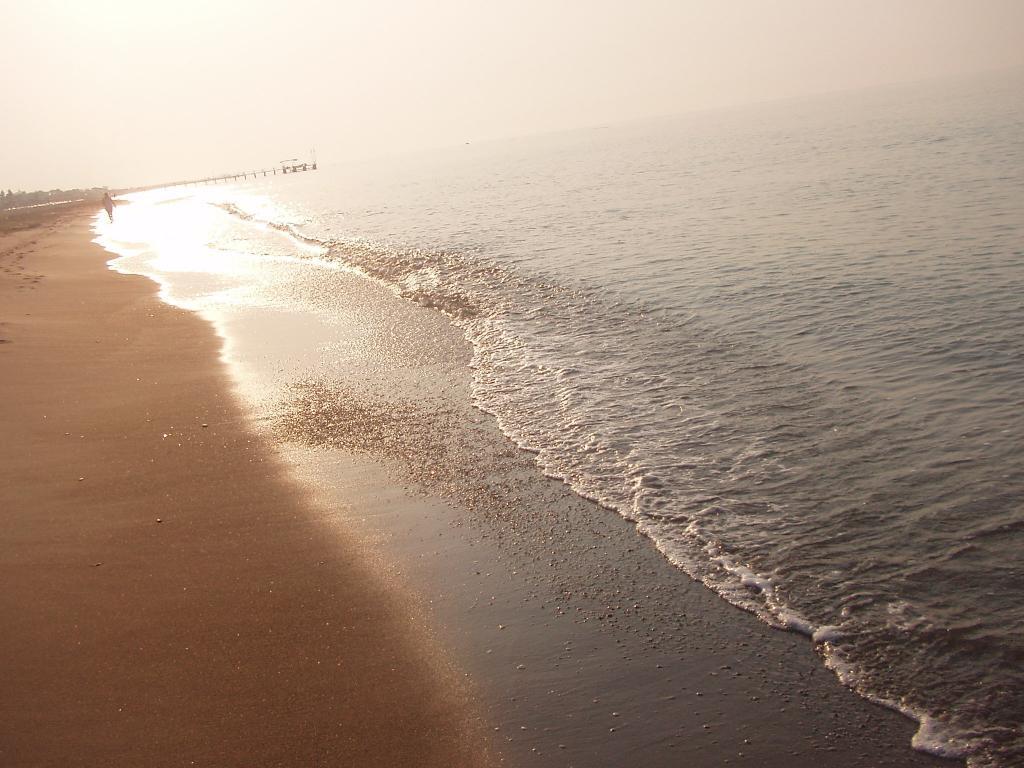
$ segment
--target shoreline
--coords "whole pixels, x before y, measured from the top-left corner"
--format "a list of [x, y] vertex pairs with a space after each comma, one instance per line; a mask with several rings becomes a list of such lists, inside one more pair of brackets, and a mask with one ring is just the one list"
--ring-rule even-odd
[[[168, 280], [168, 294], [213, 321], [225, 336], [228, 362], [244, 401], [262, 415], [259, 424], [345, 535], [357, 532], [371, 551], [381, 551], [397, 579], [412, 591], [477, 684], [492, 728], [493, 747], [515, 765], [674, 765], [685, 756], [699, 764], [806, 765], [951, 765], [910, 748], [915, 722], [864, 700], [840, 684], [804, 636], [771, 628], [692, 579], [668, 561], [630, 522], [541, 474], [532, 455], [522, 452], [501, 432], [495, 419], [472, 406], [471, 345], [446, 315], [401, 298], [377, 281], [313, 261], [284, 271], [278, 264], [245, 262], [244, 270], [260, 271], [259, 295], [290, 298], [286, 308], [273, 301], [237, 307], [206, 296], [194, 279], [129, 256], [116, 267]], [[235, 284], [233, 265], [214, 282], [219, 290]]]
[[3, 695], [2, 762], [26, 766], [109, 765], [453, 765], [488, 765], [470, 692], [451, 662], [416, 623], [407, 598], [375, 574], [371, 556], [350, 539], [324, 536], [315, 502], [291, 477], [237, 403], [220, 356], [221, 341], [200, 317], [160, 302], [149, 279], [119, 275], [106, 267], [110, 255], [94, 243], [84, 209], [0, 221], [0, 362], [4, 440], [0, 502], [6, 534], [0, 548]]
[[[830, 766], [943, 768], [963, 764], [911, 749], [916, 723], [900, 713], [868, 701], [841, 684], [802, 635], [770, 627], [751, 614], [732, 605], [672, 565], [625, 520], [572, 493], [558, 481], [548, 480], [545, 512], [505, 533], [405, 481], [400, 467], [375, 459], [293, 446], [291, 461], [307, 484], [318, 487], [325, 506], [335, 508], [339, 523], [388, 553], [402, 584], [416, 585], [445, 642], [474, 679], [493, 732], [494, 748], [515, 766], [744, 765], [783, 768]], [[554, 533], [559, 523], [572, 530], [573, 546]]]
[[[100, 316], [116, 335], [99, 343], [107, 351], [127, 328], [136, 341], [116, 358], [148, 366], [149, 376], [101, 376], [121, 395], [79, 440], [91, 445], [115, 412], [119, 427], [99, 442], [141, 462], [159, 445], [162, 482], [146, 494], [181, 494], [186, 483], [191, 504], [204, 501], [195, 484], [220, 483], [226, 469], [234, 480], [217, 491], [233, 505], [212, 527], [198, 517], [187, 519], [188, 535], [167, 554], [165, 532], [182, 524], [180, 512], [137, 512], [108, 502], [126, 491], [122, 483], [111, 483], [86, 502], [118, 507], [116, 521], [94, 521], [108, 553], [58, 574], [84, 597], [101, 588], [110, 603], [125, 594], [117, 584], [88, 584], [124, 556], [126, 547], [140, 544], [183, 571], [206, 567], [221, 592], [241, 591], [252, 606], [288, 582], [292, 593], [275, 598], [273, 626], [288, 625], [269, 647], [259, 642], [256, 654], [308, 653], [323, 646], [323, 622], [311, 621], [308, 606], [293, 606], [295, 594], [336, 606], [340, 586], [359, 580], [369, 619], [361, 650], [374, 649], [399, 626], [409, 655], [436, 696], [405, 708], [419, 711], [424, 729], [439, 715], [440, 730], [424, 736], [441, 764], [478, 765], [486, 754], [509, 765], [673, 765], [856, 766], [946, 766], [958, 764], [910, 750], [913, 722], [857, 697], [825, 669], [804, 637], [776, 630], [729, 604], [670, 564], [628, 521], [577, 496], [557, 480], [531, 481], [530, 503], [498, 520], [467, 507], [397, 463], [352, 446], [347, 452], [268, 435], [239, 404], [237, 385], [221, 357], [225, 342], [200, 315], [159, 302], [154, 281], [115, 273], [104, 263], [112, 256], [90, 243], [99, 253], [87, 270], [97, 293], [127, 306], [117, 317]], [[147, 653], [188, 637], [186, 605], [153, 612], [131, 623], [132, 638], [148, 638]], [[356, 758], [359, 765], [432, 764], [427, 755], [385, 756], [374, 744], [400, 731], [392, 711], [383, 733], [370, 733]], [[261, 733], [265, 765], [299, 764], [304, 755], [285, 727]], [[55, 539], [33, 542], [52, 572], [55, 557], [84, 556], [79, 542], [59, 542], [69, 536], [65, 517], [49, 521], [44, 532]], [[202, 360], [202, 372], [179, 373], [187, 357], [175, 341], [154, 352], [151, 329], [188, 328], [191, 340], [184, 351]], [[49, 480], [60, 503], [76, 505], [106, 469], [79, 470], [75, 486]], [[60, 730], [20, 711], [13, 716], [30, 741], [0, 745], [0, 757]], [[0, 645], [13, 667], [32, 659], [39, 679], [40, 657], [58, 641], [39, 625], [40, 649]], [[272, 479], [290, 512], [252, 518], [250, 505]], [[148, 560], [132, 552], [133, 599], [160, 592]], [[422, 307], [412, 309], [427, 338], [453, 333], [448, 319]], [[67, 301], [64, 321], [89, 346], [97, 333], [82, 322], [90, 316]], [[144, 418], [164, 418], [173, 430], [121, 414], [137, 406], [134, 380], [149, 384]], [[164, 464], [173, 455], [205, 446], [203, 474], [190, 481], [186, 463]], [[452, 359], [440, 368], [454, 378], [442, 387], [458, 390], [469, 383], [463, 359]], [[76, 275], [68, 259], [42, 270], [41, 287]], [[233, 566], [210, 566], [210, 547], [226, 530], [232, 538], [224, 553]], [[237, 659], [225, 654], [205, 658], [209, 673], [224, 677]], [[351, 694], [342, 675], [322, 684], [323, 701]], [[24, 425], [46, 448], [55, 449], [70, 437]], [[407, 303], [393, 296], [384, 325], [403, 325]], [[162, 676], [175, 676], [189, 657], [179, 652], [161, 659]], [[222, 703], [238, 707], [260, 688], [224, 690]], [[458, 701], [469, 692], [454, 667], [472, 680], [478, 706], [469, 712]], [[192, 702], [182, 700], [160, 729], [194, 714]], [[29, 764], [64, 765], [72, 752], [66, 740], [49, 759]], [[79, 696], [49, 673], [51, 699]], [[192, 391], [216, 379], [216, 409]], [[209, 745], [238, 722], [221, 720], [204, 733]], [[479, 427], [484, 440], [506, 440], [486, 416]], [[57, 229], [46, 235], [82, 245], [83, 232]], [[358, 700], [379, 705], [378, 673]], [[8, 676], [27, 700], [33, 675]], [[63, 391], [48, 380], [36, 395], [42, 402]], [[165, 750], [189, 742], [187, 730], [163, 740]], [[118, 655], [95, 647], [107, 670], [116, 667]], [[9, 538], [3, 560], [13, 572], [16, 537]], [[23, 610], [9, 594], [2, 604], [5, 617]], [[185, 412], [165, 413], [168, 398], [184, 402]], [[47, 355], [74, 355], [66, 340]], [[70, 466], [78, 455], [63, 453], [54, 466]], [[313, 718], [321, 709], [306, 701], [302, 715]], [[16, 477], [19, 457], [11, 456], [5, 471]], [[304, 699], [308, 680], [289, 680]], [[22, 489], [30, 497], [47, 485], [42, 481]], [[320, 749], [315, 759], [328, 762], [338, 754]], [[268, 523], [273, 533], [258, 537], [258, 522]], [[90, 363], [95, 346], [76, 353]], [[231, 757], [220, 753], [212, 764], [231, 764]], [[72, 402], [63, 418], [79, 418]], [[7, 390], [3, 403], [22, 403]], [[18, 349], [0, 344], [0, 355]], [[67, 605], [50, 595], [51, 607]]]

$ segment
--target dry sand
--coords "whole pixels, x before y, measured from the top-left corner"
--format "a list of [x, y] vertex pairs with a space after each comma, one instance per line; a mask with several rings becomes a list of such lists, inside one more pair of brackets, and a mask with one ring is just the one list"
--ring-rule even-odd
[[109, 272], [106, 253], [92, 242], [85, 210], [0, 217], [0, 522], [4, 531], [0, 545], [0, 764], [7, 766], [427, 766], [485, 764], [474, 716], [455, 672], [411, 616], [408, 600], [380, 579], [357, 544], [324, 535], [316, 504], [286, 475], [271, 448], [256, 436], [236, 403], [219, 357], [219, 341], [203, 320], [158, 302], [152, 282]]

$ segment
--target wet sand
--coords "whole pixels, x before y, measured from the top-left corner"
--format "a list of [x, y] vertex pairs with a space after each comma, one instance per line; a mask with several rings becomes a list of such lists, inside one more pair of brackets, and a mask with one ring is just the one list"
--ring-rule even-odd
[[480, 765], [488, 763], [467, 686], [419, 619], [414, 603], [375, 571], [372, 555], [341, 535], [324, 533], [323, 511], [290, 477], [238, 407], [219, 356], [220, 340], [203, 320], [159, 302], [149, 280], [114, 274], [104, 264], [110, 256], [93, 243], [84, 210], [0, 217], [0, 515], [4, 533], [0, 543], [0, 764], [15, 766], [147, 766]]
[[530, 535], [504, 537], [466, 520], [464, 512], [398, 487], [388, 470], [361, 460], [337, 459], [330, 474], [348, 479], [334, 490], [350, 509], [341, 523], [363, 526], [364, 535], [403, 563], [399, 576], [420, 589], [446, 642], [475, 680], [494, 738], [492, 748], [512, 766], [647, 766], [651, 768], [741, 766], [776, 768], [952, 768], [963, 763], [939, 759], [910, 749], [916, 725], [896, 712], [871, 704], [842, 686], [816, 655], [807, 637], [772, 629], [732, 606], [675, 568], [626, 522], [607, 511], [563, 496], [554, 486], [546, 512], [571, 528], [576, 542], [569, 550], [552, 525]]

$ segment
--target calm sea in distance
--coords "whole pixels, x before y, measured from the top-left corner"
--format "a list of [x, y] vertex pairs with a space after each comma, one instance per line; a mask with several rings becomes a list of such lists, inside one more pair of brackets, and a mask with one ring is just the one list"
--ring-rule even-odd
[[1024, 74], [1019, 72], [737, 108], [453, 148], [198, 191], [162, 205], [161, 217], [193, 215], [200, 204], [214, 220], [205, 245], [279, 258], [287, 247], [295, 258], [334, 262], [384, 283], [401, 296], [450, 315], [473, 344], [472, 387], [478, 405], [551, 476], [635, 523], [673, 564], [769, 623], [812, 636], [826, 664], [862, 695], [905, 711], [922, 722], [914, 745], [943, 754], [967, 754], [978, 767], [1024, 763]]

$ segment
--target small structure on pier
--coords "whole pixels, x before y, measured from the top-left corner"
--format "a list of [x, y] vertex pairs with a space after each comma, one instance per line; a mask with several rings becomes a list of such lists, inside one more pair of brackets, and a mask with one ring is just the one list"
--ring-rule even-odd
[[293, 158], [291, 159], [279, 161], [282, 173], [293, 173], [310, 170], [317, 170], [317, 165], [315, 159], [311, 163], [303, 162], [300, 163], [298, 159]]

